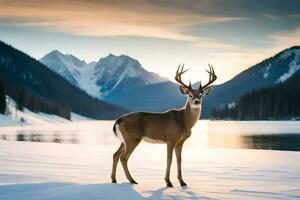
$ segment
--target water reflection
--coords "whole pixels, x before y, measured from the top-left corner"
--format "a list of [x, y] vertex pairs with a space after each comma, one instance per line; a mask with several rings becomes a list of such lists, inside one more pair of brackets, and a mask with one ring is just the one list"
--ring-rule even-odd
[[244, 148], [253, 149], [266, 149], [279, 150], [300, 151], [300, 134], [273, 134], [269, 135], [258, 135], [244, 136], [242, 137]]
[[5, 140], [12, 141], [31, 142], [40, 142], [67, 143], [76, 144], [80, 143], [78, 140], [78, 135], [76, 134], [34, 134], [22, 133], [18, 133], [15, 135], [11, 135], [13, 134], [7, 135], [6, 134], [0, 135], [0, 139]]
[[233, 134], [235, 135], [217, 134], [212, 134], [207, 137], [207, 144], [208, 148], [230, 148], [253, 149], [277, 150], [296, 151], [300, 151], [300, 134], [270, 134], [262, 135], [258, 134], [252, 135], [241, 135]]
[[[193, 131], [192, 137], [187, 141], [186, 146], [191, 146], [199, 148], [233, 148], [256, 149], [300, 151], [300, 133], [298, 123], [272, 122], [232, 122], [200, 121]], [[87, 123], [80, 125], [56, 127], [42, 129], [38, 127], [27, 129], [17, 128], [19, 129], [1, 129], [0, 136], [0, 140], [27, 142], [41, 142], [64, 143], [76, 144], [109, 145], [114, 144], [119, 142], [114, 136], [111, 130], [112, 122], [94, 122], [89, 124]], [[292, 131], [288, 134], [282, 130]], [[104, 125], [103, 123], [108, 123]]]
[[[300, 151], [300, 134], [279, 134], [257, 135], [241, 135], [233, 134], [235, 135], [223, 134], [210, 134], [205, 137], [207, 141], [207, 148], [232, 148], [255, 149], [278, 150]], [[44, 142], [63, 143], [80, 144], [84, 144], [84, 140], [80, 140], [79, 135], [75, 134], [47, 134], [49, 135], [41, 134], [16, 134], [15, 137], [8, 138], [7, 135], [1, 135], [0, 138], [3, 140], [11, 140], [26, 142], [24, 141], [33, 142]]]

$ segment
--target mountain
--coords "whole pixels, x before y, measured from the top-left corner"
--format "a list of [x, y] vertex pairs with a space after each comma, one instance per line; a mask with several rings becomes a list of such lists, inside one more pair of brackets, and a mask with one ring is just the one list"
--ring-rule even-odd
[[106, 57], [102, 58], [97, 62], [86, 63], [86, 62], [80, 60], [73, 55], [63, 54], [56, 50], [54, 50], [39, 60], [50, 69], [64, 78], [74, 85], [84, 90], [90, 95], [101, 99], [105, 99], [122, 92], [124, 92], [134, 88], [167, 81], [167, 80], [154, 73], [146, 71], [137, 60], [125, 55], [117, 56], [111, 54]]
[[290, 48], [283, 51], [270, 58], [267, 59], [253, 66], [242, 72], [236, 76], [232, 79], [222, 84], [215, 87], [213, 92], [208, 97], [204, 99], [203, 106], [203, 117], [209, 118], [211, 114], [211, 110], [215, 108], [221, 108], [230, 103], [236, 102], [239, 98], [241, 96], [253, 90], [257, 90], [263, 88], [268, 87], [287, 80], [294, 74], [300, 73], [300, 49], [299, 45], [294, 47]]
[[154, 73], [146, 71], [137, 60], [133, 59], [130, 57], [125, 55], [117, 56], [111, 54], [106, 57], [100, 59], [96, 65], [94, 74], [97, 78], [96, 84], [100, 87], [100, 92], [105, 96], [110, 96], [114, 94], [117, 94], [121, 92], [125, 92], [133, 88], [137, 88], [148, 85], [167, 81], [167, 80]]
[[[152, 111], [150, 112], [164, 111], [171, 108], [177, 108], [183, 106], [185, 101], [186, 97], [180, 94], [177, 84], [166, 80], [153, 73], [148, 72], [143, 69], [138, 61], [126, 56], [118, 56], [110, 55], [101, 59], [93, 66], [89, 68], [88, 79], [93, 81], [89, 88], [93, 87], [98, 95], [111, 103], [122, 106], [132, 111], [139, 110]], [[203, 105], [202, 118], [209, 118], [211, 115], [211, 110], [217, 108], [221, 108], [230, 103], [234, 103], [243, 95], [251, 91], [271, 86], [289, 79], [294, 74], [300, 72], [300, 47], [296, 46], [285, 50], [249, 68], [223, 84], [216, 86], [211, 94], [203, 99]], [[82, 88], [87, 91], [88, 87], [84, 87], [80, 84]], [[221, 74], [216, 75], [221, 76]]]
[[[55, 107], [57, 106], [67, 108], [74, 112], [88, 117], [100, 119], [113, 119], [127, 112], [125, 109], [97, 99], [93, 98], [83, 91], [71, 84], [63, 78], [52, 71], [38, 61], [16, 49], [0, 41], [0, 79], [4, 85], [7, 94], [12, 97], [18, 97], [18, 91], [24, 91], [27, 97], [31, 97], [33, 104], [37, 98], [39, 102], [43, 102]], [[72, 60], [73, 64], [77, 62], [71, 55], [68, 60], [68, 61]], [[23, 99], [28, 100], [23, 94]]]
[[[278, 53], [278, 54], [255, 65], [242, 72], [230, 80], [223, 84], [215, 86], [213, 92], [208, 96], [203, 98], [203, 103], [202, 118], [210, 118], [212, 109], [221, 108], [230, 103], [236, 102], [239, 98], [241, 96], [253, 90], [272, 86], [280, 82], [283, 82], [289, 79], [293, 74], [300, 73], [300, 47], [293, 47]], [[170, 82], [134, 88], [125, 92], [120, 92], [107, 100], [132, 110], [163, 111], [172, 108], [177, 108], [183, 106], [185, 101], [185, 97], [179, 93], [178, 86], [177, 84]], [[194, 85], [199, 85], [199, 83], [195, 83]], [[221, 76], [221, 73], [216, 75]]]
[[79, 69], [85, 65], [86, 65], [85, 61], [82, 61], [72, 55], [65, 55], [56, 50], [54, 50], [41, 59], [40, 62], [44, 64], [50, 68], [48, 69], [50, 69], [66, 79], [67, 80], [72, 84], [78, 87], [79, 86], [76, 77], [80, 76], [80, 74]]
[[249, 120], [265, 120], [270, 119], [275, 120], [300, 119], [300, 106], [299, 102], [300, 96], [300, 73], [295, 73], [291, 78], [284, 82], [281, 82], [273, 86], [257, 90], [254, 90], [240, 97], [238, 101], [234, 104], [228, 105], [221, 109], [216, 109], [212, 111], [213, 118], [222, 119]]
[[182, 107], [185, 103], [186, 97], [180, 93], [178, 85], [172, 82], [166, 82], [148, 85], [135, 88], [122, 92], [108, 98], [108, 101], [118, 105], [122, 106], [131, 110], [139, 111], [160, 112], [165, 111], [169, 109], [178, 108]]

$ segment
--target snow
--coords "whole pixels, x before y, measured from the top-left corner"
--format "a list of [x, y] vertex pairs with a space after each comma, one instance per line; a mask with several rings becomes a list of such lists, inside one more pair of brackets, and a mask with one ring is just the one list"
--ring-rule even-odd
[[105, 91], [101, 91], [103, 96], [107, 96], [111, 91], [116, 89], [122, 83], [127, 82], [123, 80], [130, 79], [130, 78], [135, 79], [142, 80], [145, 85], [153, 84], [166, 81], [166, 79], [162, 78], [156, 74], [147, 71], [143, 69], [140, 63], [136, 60], [124, 55], [117, 56], [110, 54], [109, 56], [100, 59], [95, 68], [94, 74], [97, 78], [99, 80], [106, 82], [105, 85], [113, 85]]
[[120, 164], [118, 165], [117, 178], [119, 184], [110, 184], [110, 175], [112, 155], [120, 143], [111, 131], [114, 121], [81, 121], [56, 124], [36, 127], [9, 127], [0, 129], [0, 134], [5, 132], [8, 136], [20, 132], [37, 131], [41, 134], [50, 134], [48, 132], [69, 134], [73, 135], [75, 131], [80, 132], [83, 137], [90, 138], [89, 142], [84, 142], [80, 144], [67, 144], [28, 142], [17, 142], [10, 140], [0, 140], [0, 200], [15, 199], [42, 199], [53, 200], [62, 199], [66, 200], [89, 199], [157, 199], [300, 199], [300, 152], [264, 150], [230, 149], [212, 149], [206, 147], [202, 134], [216, 131], [220, 132], [225, 131], [241, 132], [246, 131], [261, 131], [272, 130], [276, 133], [288, 129], [282, 133], [299, 132], [299, 122], [240, 122], [228, 122], [200, 121], [193, 130], [193, 134], [188, 140], [183, 149], [183, 176], [189, 187], [180, 187], [176, 177], [176, 161], [174, 157], [171, 173], [174, 188], [166, 188], [163, 178], [165, 173], [166, 155], [166, 146], [159, 144], [150, 144], [142, 142], [133, 153], [129, 161], [129, 168], [133, 176], [139, 184], [135, 185], [128, 184]]
[[275, 82], [276, 83], [278, 83], [286, 81], [288, 79], [296, 72], [300, 69], [300, 49], [292, 49], [294, 50], [289, 50], [282, 53], [281, 57], [283, 60], [283, 58], [285, 59], [292, 55], [293, 54], [295, 55], [294, 59], [289, 63], [289, 70], [280, 76]]
[[293, 54], [297, 57], [299, 57], [300, 55], [300, 48], [296, 48], [292, 49], [289, 49], [285, 51], [280, 55], [280, 59], [285, 59], [289, 57]]
[[[130, 74], [130, 73], [128, 73], [129, 69], [126, 65], [125, 71], [124, 69], [121, 75], [120, 75], [117, 81], [114, 85], [111, 90], [114, 90], [123, 80], [127, 75], [127, 74]], [[131, 77], [134, 77], [132, 74], [131, 72], [131, 75]]]
[[300, 69], [300, 59], [298, 62], [298, 59], [295, 59], [294, 61], [293, 59], [289, 65], [289, 69], [288, 72], [285, 73], [281, 76], [280, 76], [276, 82], [276, 83], [283, 82], [290, 78], [294, 73]]
[[272, 65], [270, 64], [268, 64], [264, 69], [264, 73], [263, 76], [265, 80], [270, 74], [269, 71], [270, 70]]
[[0, 114], [0, 127], [7, 126], [14, 126], [19, 125], [19, 121], [15, 119], [13, 119], [9, 117], [2, 114]]
[[[60, 123], [64, 123], [69, 122], [69, 120], [53, 114], [49, 114], [41, 112], [37, 113], [31, 111], [24, 107], [24, 111], [21, 111], [16, 108], [16, 104], [15, 101], [7, 96], [6, 98], [7, 100], [7, 108], [6, 115], [0, 114], [0, 127], [19, 126], [32, 125], [37, 126], [53, 124]], [[71, 113], [71, 120], [73, 121], [90, 120], [90, 118], [85, 117], [75, 113]]]
[[102, 99], [102, 96], [100, 92], [101, 87], [96, 84], [97, 79], [98, 78], [94, 76], [94, 69], [96, 65], [96, 63], [94, 62], [90, 62], [92, 63], [87, 64], [83, 67], [82, 68], [80, 72], [81, 75], [78, 77], [76, 77], [76, 79], [80, 88], [87, 92], [90, 95], [94, 97]]
[[236, 102], [230, 102], [232, 103], [228, 103], [227, 107], [230, 109], [235, 107], [236, 106]]
[[[167, 79], [163, 78], [156, 74], [147, 71], [142, 68], [140, 63], [136, 60], [124, 55], [116, 56], [111, 54], [104, 58], [102, 58], [97, 62], [86, 63], [85, 61], [82, 61], [72, 55], [64, 54], [56, 50], [51, 52], [39, 60], [50, 68], [50, 69], [63, 77], [71, 83], [77, 87], [79, 87], [85, 91], [90, 95], [97, 98], [101, 99], [105, 99], [105, 96], [112, 90], [119, 86], [122, 81], [127, 78], [138, 78], [144, 81], [145, 85], [157, 83], [167, 81]], [[101, 91], [101, 87], [97, 83], [97, 81], [102, 80], [113, 80], [117, 76], [118, 76], [112, 88], [109, 87], [110, 91]], [[124, 68], [121, 74], [116, 73], [120, 67]]]
[[86, 117], [73, 112], [71, 112], [71, 121], [84, 121], [91, 120], [91, 118]]

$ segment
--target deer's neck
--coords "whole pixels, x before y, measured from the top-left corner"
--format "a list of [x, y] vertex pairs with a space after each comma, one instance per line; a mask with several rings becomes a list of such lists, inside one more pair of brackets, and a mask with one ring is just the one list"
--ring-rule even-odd
[[188, 98], [185, 107], [183, 109], [184, 111], [183, 118], [185, 126], [187, 129], [191, 129], [196, 123], [199, 119], [201, 112], [201, 103], [199, 107], [194, 107], [190, 104]]

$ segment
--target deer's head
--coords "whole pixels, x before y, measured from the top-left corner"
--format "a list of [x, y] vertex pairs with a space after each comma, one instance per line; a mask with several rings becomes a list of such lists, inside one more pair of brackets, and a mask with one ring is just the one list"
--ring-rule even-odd
[[179, 88], [181, 93], [188, 96], [189, 103], [192, 107], [196, 108], [201, 106], [202, 101], [202, 97], [206, 95], [209, 95], [213, 88], [213, 86], [209, 86], [217, 79], [217, 76], [216, 76], [212, 65], [209, 65], [209, 71], [205, 70], [207, 71], [209, 75], [209, 79], [208, 83], [203, 86], [201, 85], [201, 81], [199, 86], [197, 89], [193, 89], [192, 86], [191, 82], [189, 82], [189, 85], [187, 85], [183, 82], [181, 78], [182, 74], [186, 72], [188, 70], [184, 70], [184, 65], [179, 65], [179, 66], [176, 72], [175, 80], [180, 84]]

